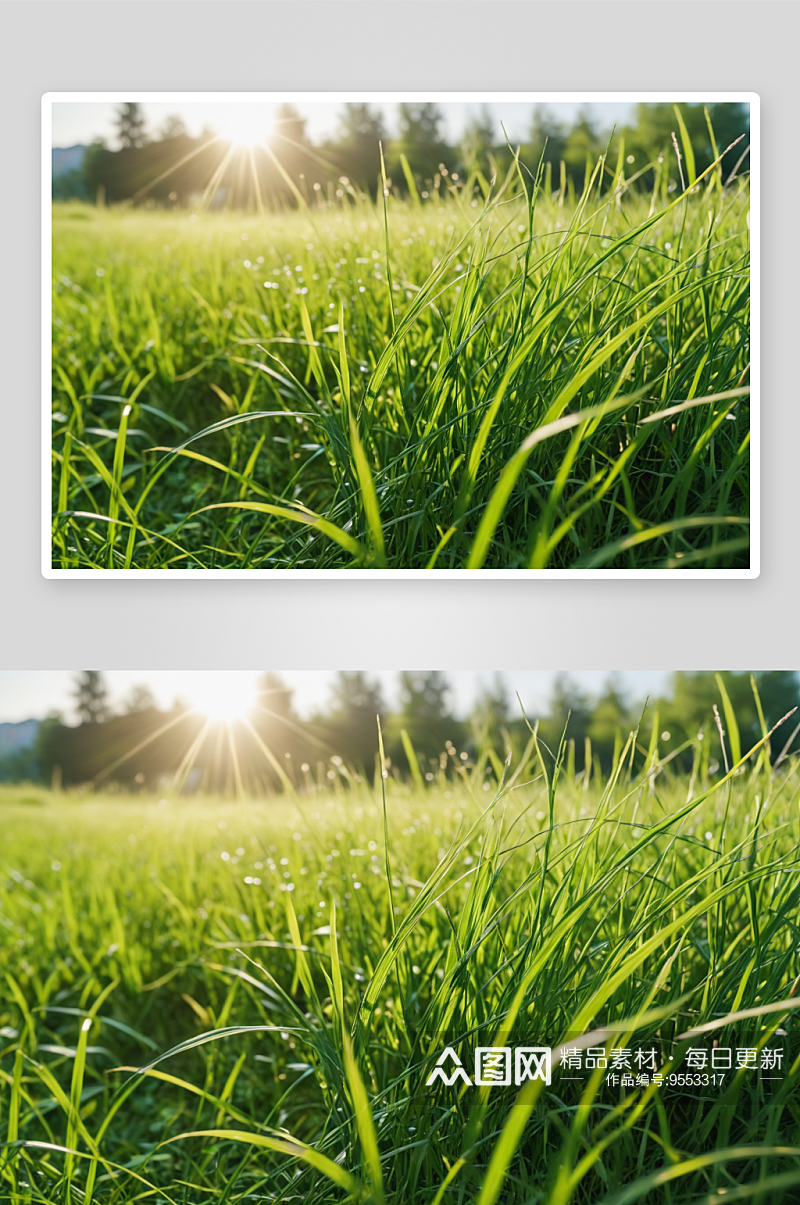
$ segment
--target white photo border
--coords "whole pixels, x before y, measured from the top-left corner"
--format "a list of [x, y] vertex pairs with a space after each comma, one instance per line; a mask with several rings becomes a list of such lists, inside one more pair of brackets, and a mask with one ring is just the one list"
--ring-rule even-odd
[[[761, 545], [760, 306], [760, 96], [752, 92], [685, 91], [667, 92], [514, 92], [358, 91], [324, 92], [157, 92], [128, 90], [108, 92], [48, 92], [42, 96], [41, 223], [42, 420], [41, 573], [48, 580], [79, 579], [261, 579], [292, 578], [325, 579], [474, 579], [679, 580], [750, 579], [759, 578]], [[750, 421], [751, 450], [750, 457], [750, 566], [745, 569], [431, 569], [85, 569], [57, 569], [52, 566], [52, 157], [52, 105], [60, 103], [181, 103], [201, 102], [226, 103], [399, 103], [403, 102], [556, 104], [565, 102], [592, 103], [747, 103], [750, 107], [751, 366]]]

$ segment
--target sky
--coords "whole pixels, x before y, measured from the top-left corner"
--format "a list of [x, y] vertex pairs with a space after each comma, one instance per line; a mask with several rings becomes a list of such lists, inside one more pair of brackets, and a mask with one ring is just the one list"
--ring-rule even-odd
[[[178, 698], [194, 706], [213, 708], [216, 697], [238, 694], [253, 696], [260, 671], [103, 670], [112, 705], [120, 709], [132, 687], [138, 684], [148, 685], [160, 707], [167, 708]], [[40, 719], [54, 711], [60, 711], [66, 720], [74, 721], [72, 693], [76, 671], [47, 670], [43, 671], [0, 671], [0, 722], [17, 722], [30, 718]], [[306, 717], [327, 704], [335, 671], [280, 671], [280, 675], [294, 691], [294, 703], [300, 715]], [[511, 700], [518, 691], [529, 715], [546, 706], [557, 671], [502, 671], [500, 675]], [[451, 704], [456, 715], [465, 716], [482, 687], [493, 685], [495, 671], [444, 671], [452, 687]], [[664, 690], [668, 683], [669, 671], [617, 671], [617, 679], [630, 699], [638, 701]], [[612, 671], [570, 671], [569, 676], [590, 694], [599, 694]], [[369, 671], [369, 677], [380, 681], [387, 706], [390, 710], [397, 702], [397, 671]]]
[[[258, 141], [271, 131], [276, 104], [214, 101], [190, 102], [176, 100], [167, 102], [141, 102], [149, 134], [157, 133], [167, 116], [174, 114], [182, 118], [190, 134], [197, 137], [206, 125], [227, 138], [249, 142]], [[62, 147], [91, 143], [96, 137], [105, 138], [109, 147], [117, 147], [115, 119], [118, 104], [102, 102], [55, 102], [53, 106], [53, 147]], [[511, 142], [522, 140], [530, 124], [533, 106], [527, 103], [501, 102], [487, 105], [498, 126], [498, 138], [502, 137], [501, 121]], [[314, 143], [336, 132], [341, 102], [311, 102], [296, 105], [308, 119], [307, 134]], [[480, 103], [452, 102], [441, 105], [445, 116], [445, 130], [447, 141], [456, 142], [470, 118], [480, 111]], [[632, 114], [635, 105], [625, 102], [609, 102], [588, 105], [601, 128], [624, 123]], [[546, 106], [553, 114], [570, 123], [581, 108], [580, 102], [562, 102]], [[395, 103], [383, 102], [372, 106], [382, 111], [389, 136], [397, 132], [397, 107]]]

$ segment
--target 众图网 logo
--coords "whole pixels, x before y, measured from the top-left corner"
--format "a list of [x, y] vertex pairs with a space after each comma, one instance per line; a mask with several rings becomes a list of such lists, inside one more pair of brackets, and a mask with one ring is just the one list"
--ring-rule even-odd
[[479, 1047], [474, 1050], [474, 1073], [470, 1062], [469, 1071], [453, 1046], [444, 1047], [426, 1081], [426, 1087], [439, 1082], [446, 1086], [520, 1086], [528, 1081], [539, 1080], [549, 1087], [554, 1066], [564, 1081], [574, 1081], [600, 1073], [608, 1087], [712, 1087], [721, 1088], [729, 1076], [756, 1073], [765, 1083], [781, 1079], [785, 1050], [780, 1046], [719, 1047], [715, 1042], [711, 1047], [678, 1048], [660, 1055], [655, 1047], [558, 1046]]
[[474, 1052], [474, 1078], [470, 1078], [459, 1056], [452, 1047], [446, 1047], [439, 1057], [433, 1070], [426, 1081], [426, 1087], [440, 1081], [448, 1087], [458, 1082], [470, 1086], [507, 1086], [513, 1084], [519, 1086], [528, 1081], [539, 1079], [547, 1085], [551, 1085], [552, 1065], [552, 1051], [550, 1047], [477, 1047]]

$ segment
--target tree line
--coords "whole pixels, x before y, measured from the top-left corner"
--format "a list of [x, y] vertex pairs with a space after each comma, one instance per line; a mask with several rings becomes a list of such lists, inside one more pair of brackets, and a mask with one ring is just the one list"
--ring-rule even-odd
[[[384, 170], [391, 191], [424, 199], [466, 186], [486, 192], [493, 177], [500, 179], [511, 169], [517, 151], [521, 168], [533, 181], [542, 165], [542, 185], [549, 191], [578, 192], [599, 156], [606, 153], [606, 182], [623, 179], [651, 188], [657, 171], [665, 164], [671, 190], [680, 186], [686, 159], [685, 135], [698, 175], [749, 128], [749, 106], [740, 103], [684, 104], [638, 103], [632, 120], [610, 133], [586, 107], [568, 124], [546, 107], [534, 107], [527, 135], [519, 146], [511, 146], [486, 106], [471, 117], [456, 143], [446, 140], [442, 107], [429, 102], [399, 104], [397, 137], [389, 138], [381, 111], [365, 103], [349, 103], [342, 108], [336, 133], [314, 144], [307, 134], [305, 117], [291, 104], [279, 106], [272, 131], [264, 130], [264, 142], [253, 148], [234, 148], [207, 128], [197, 137], [190, 136], [180, 116], [170, 116], [159, 130], [149, 133], [139, 104], [132, 102], [120, 106], [117, 119], [118, 150], [97, 139], [87, 150], [82, 167], [53, 178], [53, 199], [80, 199], [101, 204], [130, 202], [176, 208], [204, 201], [238, 208], [277, 207], [379, 194]], [[747, 163], [745, 137], [722, 160], [723, 179]]]
[[[732, 751], [725, 698], [735, 716], [743, 752], [759, 741], [764, 725], [770, 727], [800, 703], [798, 675], [791, 671], [674, 673], [662, 698], [631, 700], [613, 675], [598, 696], [592, 697], [567, 675], [557, 676], [544, 713], [526, 716], [519, 701], [510, 698], [500, 675], [481, 688], [467, 716], [454, 715], [450, 682], [441, 671], [403, 672], [398, 678], [398, 706], [388, 708], [379, 683], [361, 670], [336, 674], [327, 705], [309, 718], [298, 715], [290, 686], [275, 672], [260, 675], [257, 703], [246, 720], [210, 726], [204, 716], [182, 703], [160, 710], [146, 685], [135, 688], [122, 707], [112, 710], [102, 673], [87, 670], [76, 678], [74, 697], [79, 723], [70, 725], [56, 713], [41, 723], [35, 747], [0, 758], [0, 781], [28, 780], [56, 786], [151, 791], [177, 783], [182, 790], [221, 792], [237, 789], [254, 793], [303, 788], [380, 773], [378, 715], [381, 719], [385, 770], [395, 777], [421, 782], [437, 780], [483, 758], [488, 772], [500, 773], [506, 755], [521, 756], [535, 722], [541, 747], [554, 759], [562, 742], [576, 771], [608, 773], [630, 731], [638, 730], [639, 750], [646, 751], [655, 739], [662, 758], [671, 755], [676, 769], [689, 768], [701, 733], [712, 773], [724, 766]], [[795, 716], [773, 738], [775, 757], [789, 740], [792, 750], [799, 749]]]

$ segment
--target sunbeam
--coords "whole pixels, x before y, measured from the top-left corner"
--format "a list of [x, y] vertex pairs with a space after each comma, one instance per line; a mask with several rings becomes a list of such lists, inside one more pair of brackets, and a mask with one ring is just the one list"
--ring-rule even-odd
[[212, 722], [225, 722], [230, 723], [245, 718], [256, 705], [255, 687], [252, 675], [245, 673], [215, 671], [206, 675], [198, 675], [198, 679], [188, 700], [193, 710]]
[[215, 123], [222, 138], [238, 147], [250, 147], [265, 141], [270, 132], [270, 123], [269, 111], [266, 106], [238, 104], [220, 105]]

